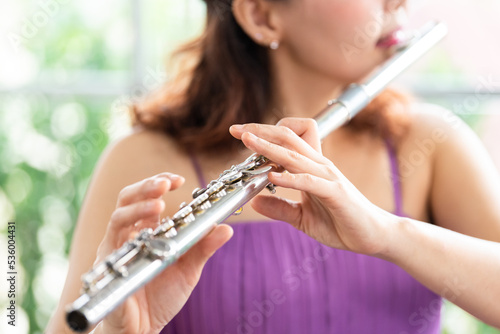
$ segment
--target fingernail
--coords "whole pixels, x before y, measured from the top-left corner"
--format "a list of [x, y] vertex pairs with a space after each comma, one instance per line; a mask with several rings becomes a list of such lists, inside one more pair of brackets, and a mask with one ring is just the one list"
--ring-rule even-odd
[[175, 181], [184, 182], [185, 180], [186, 179], [182, 176], [177, 175], [177, 177], [174, 181], [173, 179], [173, 183]]
[[269, 173], [271, 174], [271, 177], [276, 178], [280, 178], [282, 177], [282, 173], [273, 172]]
[[235, 124], [237, 125], [232, 125], [230, 128], [230, 129], [238, 131], [242, 129], [243, 127], [243, 125]]
[[175, 181], [180, 180], [182, 177], [176, 174], [172, 174], [169, 176], [170, 180]]

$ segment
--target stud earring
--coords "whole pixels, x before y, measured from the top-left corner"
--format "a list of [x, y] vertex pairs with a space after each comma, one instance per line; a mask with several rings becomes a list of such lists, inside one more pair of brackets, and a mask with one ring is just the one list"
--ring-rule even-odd
[[271, 42], [269, 46], [271, 48], [269, 49], [276, 50], [279, 48], [279, 41], [275, 40], [274, 40], [272, 41]]

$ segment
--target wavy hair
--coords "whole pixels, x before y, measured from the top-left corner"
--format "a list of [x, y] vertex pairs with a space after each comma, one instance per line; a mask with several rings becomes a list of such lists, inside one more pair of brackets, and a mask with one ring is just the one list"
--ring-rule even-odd
[[[177, 70], [172, 79], [158, 91], [150, 96], [143, 103], [132, 106], [132, 119], [135, 126], [165, 133], [175, 140], [184, 150], [192, 152], [212, 152], [217, 151], [230, 152], [241, 145], [240, 141], [236, 140], [229, 134], [228, 129], [232, 124], [253, 122], [262, 123], [267, 119], [271, 103], [270, 70], [268, 55], [266, 48], [254, 42], [239, 26], [232, 14], [232, 0], [207, 0], [207, 17], [206, 26], [201, 36], [187, 43], [174, 52], [171, 60], [176, 62]], [[368, 131], [396, 142], [405, 133], [409, 123], [408, 96], [393, 90], [385, 90], [377, 98], [346, 125], [354, 131]], [[267, 0], [271, 1], [287, 1], [285, 0]]]

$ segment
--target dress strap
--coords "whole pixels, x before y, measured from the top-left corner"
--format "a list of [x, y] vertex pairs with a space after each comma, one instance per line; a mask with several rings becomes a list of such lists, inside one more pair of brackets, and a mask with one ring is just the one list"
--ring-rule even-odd
[[189, 156], [194, 169], [195, 169], [196, 175], [197, 173], [198, 182], [201, 188], [203, 188], [207, 186], [206, 180], [205, 179], [200, 165], [194, 154], [190, 153]]
[[394, 214], [400, 216], [404, 216], [402, 208], [402, 195], [400, 178], [396, 151], [393, 145], [390, 141], [386, 140], [385, 141], [388, 153], [390, 160], [391, 173], [391, 177], [393, 189], [395, 208]]

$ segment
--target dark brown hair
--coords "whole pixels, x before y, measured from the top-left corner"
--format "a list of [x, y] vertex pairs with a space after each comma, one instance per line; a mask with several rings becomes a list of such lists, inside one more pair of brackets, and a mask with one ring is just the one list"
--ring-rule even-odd
[[[135, 105], [132, 109], [133, 123], [144, 128], [163, 132], [169, 135], [184, 149], [192, 152], [224, 150], [228, 152], [242, 145], [229, 134], [228, 129], [232, 124], [254, 122], [263, 123], [269, 115], [271, 96], [269, 63], [267, 50], [250, 39], [237, 23], [231, 11], [232, 0], [207, 0], [207, 18], [206, 27], [201, 36], [179, 48], [172, 56], [172, 60], [177, 62], [178, 71], [170, 82], [140, 105]], [[357, 131], [370, 131], [377, 135], [390, 138], [394, 141], [404, 134], [410, 118], [406, 112], [407, 100], [403, 94], [387, 90], [381, 94], [364, 110], [350, 122], [347, 126]]]

